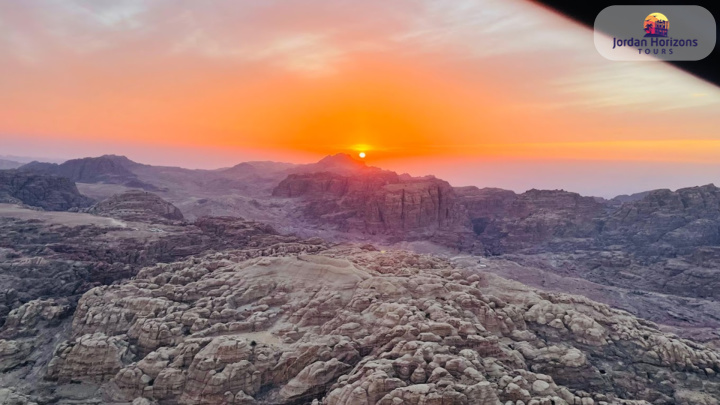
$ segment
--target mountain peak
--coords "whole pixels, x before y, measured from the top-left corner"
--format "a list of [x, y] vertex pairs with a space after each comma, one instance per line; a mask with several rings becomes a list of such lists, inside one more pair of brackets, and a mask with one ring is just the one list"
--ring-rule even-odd
[[85, 158], [87, 159], [104, 160], [108, 160], [122, 165], [131, 166], [141, 165], [134, 161], [123, 155], [106, 154], [96, 158]]
[[369, 170], [376, 171], [381, 170], [371, 166], [367, 166], [365, 162], [346, 153], [338, 153], [333, 155], [328, 155], [317, 162], [300, 166], [292, 171], [296, 173], [323, 172], [330, 172], [345, 175], [363, 173]]
[[366, 166], [365, 162], [355, 158], [350, 155], [346, 153], [338, 153], [334, 155], [328, 155], [316, 163], [320, 165], [325, 165], [329, 164], [336, 165], [340, 164], [345, 165], [355, 165]]

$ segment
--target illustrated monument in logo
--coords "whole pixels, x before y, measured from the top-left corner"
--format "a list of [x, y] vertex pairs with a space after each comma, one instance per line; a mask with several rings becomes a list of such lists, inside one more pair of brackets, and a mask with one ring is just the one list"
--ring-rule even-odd
[[664, 14], [656, 12], [648, 15], [644, 21], [644, 31], [646, 32], [645, 37], [667, 37], [668, 33], [669, 26], [669, 22], [667, 18]]

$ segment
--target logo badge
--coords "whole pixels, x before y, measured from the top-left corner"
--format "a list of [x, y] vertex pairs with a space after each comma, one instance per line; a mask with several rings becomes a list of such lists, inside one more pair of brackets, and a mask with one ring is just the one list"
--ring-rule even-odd
[[647, 17], [644, 21], [644, 25], [645, 37], [668, 37], [669, 22], [667, 18], [664, 14], [655, 12], [647, 16]]
[[[597, 15], [594, 26], [594, 43], [598, 52], [607, 59], [619, 61], [691, 61], [700, 60], [710, 55], [716, 45], [716, 23], [712, 14], [706, 9], [700, 6], [668, 5], [620, 5], [606, 7]], [[672, 31], [670, 31], [670, 17], [673, 21]]]

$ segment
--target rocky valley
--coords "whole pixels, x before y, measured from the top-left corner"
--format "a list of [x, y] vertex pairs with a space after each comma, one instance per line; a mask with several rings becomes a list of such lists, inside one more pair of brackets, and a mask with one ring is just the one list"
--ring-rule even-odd
[[219, 170], [193, 170], [140, 164], [123, 157], [111, 155], [52, 164], [34, 162], [0, 174], [0, 404], [194, 404], [457, 405], [719, 404], [720, 395], [720, 275], [720, 189], [712, 185], [653, 191], [606, 200], [561, 190], [530, 190], [523, 193], [491, 188], [456, 187], [431, 176], [419, 178], [371, 167], [346, 155], [330, 156], [314, 164], [298, 165], [269, 162], [250, 162]]

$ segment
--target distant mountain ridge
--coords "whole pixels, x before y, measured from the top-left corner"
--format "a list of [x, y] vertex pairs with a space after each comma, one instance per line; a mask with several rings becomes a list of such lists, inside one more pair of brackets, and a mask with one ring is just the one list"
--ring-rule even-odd
[[27, 164], [20, 167], [20, 170], [36, 173], [58, 175], [56, 176], [64, 177], [76, 182], [89, 183], [106, 183], [123, 185], [128, 187], [139, 188], [152, 191], [158, 191], [157, 187], [153, 185], [139, 180], [136, 174], [130, 170], [141, 165], [132, 161], [124, 156], [110, 155], [104, 155], [99, 157], [91, 158], [72, 159], [60, 164], [51, 163], [33, 162]]
[[450, 247], [486, 254], [500, 254], [553, 244], [585, 246], [602, 246], [612, 243], [642, 245], [641, 251], [667, 254], [674, 250], [663, 248], [663, 241], [677, 240], [677, 246], [695, 246], [703, 243], [720, 244], [715, 227], [717, 213], [709, 202], [716, 198], [713, 185], [675, 191], [657, 190], [603, 200], [561, 190], [531, 190], [519, 194], [509, 190], [471, 187], [453, 187], [443, 180], [432, 177], [416, 178], [369, 166], [362, 160], [346, 154], [335, 154], [310, 164], [296, 164], [272, 162], [244, 162], [232, 167], [213, 170], [196, 170], [139, 164], [123, 156], [110, 155], [70, 160], [61, 164], [33, 162], [21, 167], [20, 171], [58, 175], [83, 184], [116, 185], [122, 187], [115, 192], [131, 189], [138, 189], [155, 192], [193, 218], [206, 214], [234, 215], [270, 221], [289, 232], [316, 227], [320, 229], [389, 237], [393, 240], [431, 238]]
[[72, 181], [66, 178], [48, 175], [29, 173], [16, 170], [0, 170], [0, 202], [4, 203], [23, 204], [52, 211], [63, 211], [73, 208], [83, 208], [91, 205], [93, 200], [79, 193], [78, 189]]
[[[483, 261], [504, 261], [505, 276], [543, 288], [576, 288], [572, 291], [630, 310], [649, 319], [679, 327], [709, 324], [720, 327], [715, 304], [692, 300], [720, 300], [720, 278], [716, 277], [720, 262], [720, 190], [712, 184], [675, 190], [656, 190], [606, 200], [563, 190], [529, 190], [522, 193], [496, 188], [456, 187], [432, 176], [414, 177], [368, 166], [365, 162], [347, 155], [336, 155], [305, 165], [270, 162], [248, 162], [216, 170], [197, 170], [139, 164], [124, 158], [111, 155], [56, 165], [32, 164], [31, 169], [59, 171], [61, 166], [77, 169], [68, 173], [89, 183], [77, 182], [82, 192], [100, 201], [93, 213], [131, 221], [137, 220], [166, 225], [181, 221], [176, 209], [188, 223], [205, 216], [240, 217], [268, 224], [282, 233], [307, 237], [317, 236], [335, 243], [349, 241], [415, 249], [464, 257], [474, 265]], [[157, 187], [157, 197], [137, 189], [131, 179]], [[17, 170], [20, 174], [35, 175], [29, 171]]]
[[24, 164], [16, 161], [4, 159], [0, 159], [0, 170], [4, 170], [15, 169], [23, 165]]

